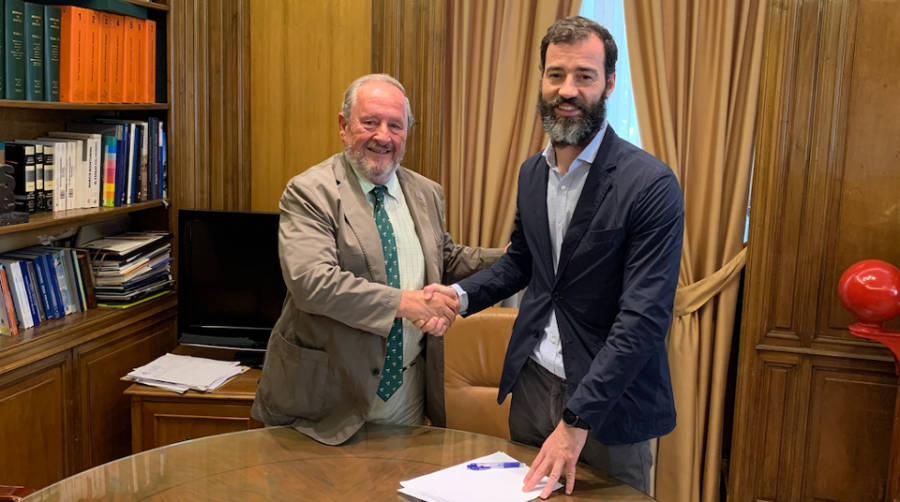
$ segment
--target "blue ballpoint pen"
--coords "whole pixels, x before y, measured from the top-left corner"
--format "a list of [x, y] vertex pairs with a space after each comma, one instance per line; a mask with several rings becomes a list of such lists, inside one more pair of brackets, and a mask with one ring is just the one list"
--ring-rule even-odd
[[471, 470], [505, 469], [510, 468], [516, 468], [524, 466], [525, 464], [518, 462], [496, 462], [494, 463], [471, 463], [467, 464], [467, 468]]

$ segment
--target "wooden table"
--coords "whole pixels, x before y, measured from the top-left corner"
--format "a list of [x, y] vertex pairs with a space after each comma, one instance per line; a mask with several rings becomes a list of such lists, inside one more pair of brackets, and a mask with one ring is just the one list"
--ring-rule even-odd
[[249, 416], [261, 370], [252, 369], [236, 376], [214, 391], [204, 392], [188, 391], [182, 394], [147, 385], [133, 384], [123, 393], [131, 399], [132, 454], [185, 440], [261, 427], [264, 425]]
[[[346, 444], [336, 447], [320, 444], [288, 427], [265, 428], [206, 437], [143, 452], [85, 471], [40, 490], [26, 500], [33, 501], [77, 501], [81, 500], [152, 501], [212, 500], [238, 502], [288, 500], [320, 501], [327, 500], [353, 501], [412, 500], [397, 492], [399, 482], [497, 451], [502, 451], [529, 463], [537, 453], [536, 449], [489, 436], [441, 428], [368, 425]], [[653, 500], [630, 487], [608, 479], [583, 466], [579, 466], [574, 495], [568, 497], [558, 490], [552, 500], [602, 500], [608, 502], [628, 502]]]

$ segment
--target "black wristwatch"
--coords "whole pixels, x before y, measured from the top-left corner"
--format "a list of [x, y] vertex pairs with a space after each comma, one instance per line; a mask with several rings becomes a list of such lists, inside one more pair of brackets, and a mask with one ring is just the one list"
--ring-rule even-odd
[[586, 430], [590, 430], [590, 425], [585, 421], [579, 417], [573, 412], [569, 409], [565, 408], [563, 412], [563, 422], [570, 427], [574, 427]]

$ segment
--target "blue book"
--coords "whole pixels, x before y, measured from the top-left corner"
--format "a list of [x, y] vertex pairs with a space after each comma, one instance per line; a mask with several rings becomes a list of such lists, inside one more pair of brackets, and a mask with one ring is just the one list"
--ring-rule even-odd
[[34, 326], [38, 326], [40, 323], [40, 318], [37, 306], [37, 302], [41, 300], [34, 297], [32, 285], [32, 278], [35, 273], [33, 267], [33, 263], [29, 261], [23, 261], [21, 262], [24, 287], [28, 299], [29, 307], [33, 321]]
[[46, 296], [45, 312], [48, 318], [57, 319], [64, 317], [65, 313], [58, 287], [55, 281], [55, 272], [51, 272], [47, 261], [43, 255], [34, 253], [24, 249], [20, 249], [4, 255], [16, 259], [29, 261], [35, 264], [34, 268], [42, 294]]
[[37, 252], [41, 252], [45, 253], [53, 267], [60, 290], [66, 315], [80, 311], [80, 301], [77, 296], [74, 272], [68, 262], [67, 253], [64, 248], [60, 248], [45, 246], [30, 248]]

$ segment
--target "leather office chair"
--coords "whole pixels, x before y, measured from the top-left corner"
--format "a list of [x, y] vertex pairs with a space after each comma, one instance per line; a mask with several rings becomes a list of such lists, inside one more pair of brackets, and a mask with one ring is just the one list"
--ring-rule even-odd
[[504, 357], [518, 309], [493, 307], [466, 318], [458, 318], [444, 336], [445, 402], [447, 427], [509, 439], [508, 420], [510, 397], [499, 406], [496, 401]]

